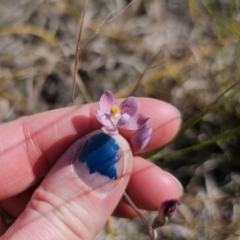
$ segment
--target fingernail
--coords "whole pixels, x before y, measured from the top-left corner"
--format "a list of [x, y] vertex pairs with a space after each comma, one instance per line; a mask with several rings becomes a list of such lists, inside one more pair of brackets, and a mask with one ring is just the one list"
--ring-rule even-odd
[[[126, 164], [127, 166], [125, 150], [130, 148], [125, 140], [119, 135], [110, 136], [106, 134], [99, 130], [91, 133], [87, 135], [79, 141], [78, 150], [75, 158], [73, 163], [74, 169], [76, 173], [82, 182], [89, 190], [94, 191], [101, 193], [106, 193], [110, 191], [119, 181], [123, 176], [126, 171]], [[119, 144], [119, 138], [121, 143], [121, 147]]]
[[179, 196], [180, 198], [183, 194], [183, 188], [182, 184], [178, 181], [178, 179], [173, 176], [173, 175], [169, 173], [173, 179], [174, 179], [177, 184], [179, 188]]

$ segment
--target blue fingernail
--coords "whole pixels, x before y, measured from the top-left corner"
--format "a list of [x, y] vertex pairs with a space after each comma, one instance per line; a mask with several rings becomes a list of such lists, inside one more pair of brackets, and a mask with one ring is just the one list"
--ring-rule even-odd
[[80, 142], [80, 150], [74, 162], [74, 167], [75, 171], [84, 184], [91, 189], [100, 192], [106, 192], [110, 190], [116, 183], [116, 181], [123, 172], [123, 156], [122, 151], [115, 139], [101, 131], [97, 131], [84, 137]]
[[78, 158], [80, 162], [85, 163], [86, 163], [89, 169], [89, 173], [92, 174], [96, 172], [111, 179], [117, 179], [117, 172], [115, 166], [116, 163], [120, 160], [120, 156], [118, 154], [120, 147], [117, 145], [115, 140], [108, 135], [104, 133], [102, 133], [92, 136], [85, 142], [84, 146], [81, 151]]

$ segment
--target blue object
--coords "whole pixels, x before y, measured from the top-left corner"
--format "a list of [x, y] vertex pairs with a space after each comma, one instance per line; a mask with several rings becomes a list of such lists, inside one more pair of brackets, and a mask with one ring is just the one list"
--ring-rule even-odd
[[90, 137], [85, 143], [79, 155], [78, 160], [83, 163], [86, 162], [87, 165], [89, 169], [90, 174], [97, 172], [104, 176], [106, 176], [111, 179], [117, 179], [117, 171], [115, 167], [115, 163], [119, 161], [121, 156], [118, 153], [120, 149], [116, 142], [113, 138], [108, 135], [104, 133], [100, 133]]

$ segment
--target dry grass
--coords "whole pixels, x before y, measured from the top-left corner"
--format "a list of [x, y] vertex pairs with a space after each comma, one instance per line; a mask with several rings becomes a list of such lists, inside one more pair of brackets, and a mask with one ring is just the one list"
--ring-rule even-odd
[[[179, 210], [170, 223], [159, 230], [159, 239], [218, 239], [227, 240], [240, 239], [239, 227], [240, 223], [239, 187], [240, 181], [239, 136], [238, 138], [240, 113], [238, 84], [234, 85], [240, 78], [239, 62], [240, 48], [240, 25], [239, 21], [240, 7], [239, 2], [234, 0], [221, 1], [217, 0], [164, 0], [158, 1], [136, 0], [131, 3], [119, 0], [111, 0], [93, 1], [89, 0], [84, 21], [79, 59], [75, 105], [98, 100], [101, 93], [106, 89], [114, 91], [118, 97], [128, 96], [134, 91], [135, 95], [157, 98], [172, 103], [181, 111], [184, 122], [204, 110], [209, 109], [184, 129], [179, 136], [158, 155], [154, 155], [157, 163], [174, 174], [183, 182], [186, 192]], [[76, 42], [84, 1], [54, 0], [56, 1], [40, 0], [33, 1], [25, 0], [0, 0], [0, 122], [9, 121], [24, 115], [71, 105], [72, 80]], [[114, 231], [110, 235], [103, 231], [96, 239], [147, 239], [145, 234], [138, 220], [131, 221], [114, 219], [113, 224]], [[222, 93], [232, 85], [231, 89], [214, 103], [213, 108], [208, 107]], [[212, 139], [215, 141], [208, 142], [201, 148], [197, 145]], [[163, 153], [169, 153], [168, 157], [161, 158]], [[171, 155], [172, 150], [178, 150], [177, 154]], [[231, 96], [226, 100], [220, 102], [225, 96]], [[186, 152], [181, 149], [194, 147]], [[148, 214], [149, 221], [153, 218], [152, 214]], [[226, 130], [231, 131], [226, 136]]]

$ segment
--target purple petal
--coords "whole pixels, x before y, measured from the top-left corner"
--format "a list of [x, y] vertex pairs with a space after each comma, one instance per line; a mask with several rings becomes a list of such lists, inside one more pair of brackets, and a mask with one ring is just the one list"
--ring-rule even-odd
[[146, 146], [150, 139], [152, 133], [152, 129], [149, 127], [145, 125], [145, 126], [136, 131], [135, 133], [130, 140], [131, 146], [132, 144], [133, 151], [134, 153], [138, 153], [139, 152]]
[[127, 113], [130, 117], [132, 117], [137, 113], [139, 106], [137, 98], [133, 97], [129, 97], [127, 98], [122, 102], [120, 106], [121, 111], [122, 115], [123, 113]]
[[105, 90], [100, 99], [100, 110], [104, 112], [105, 113], [111, 114], [110, 113], [110, 109], [112, 106], [116, 106], [117, 105], [114, 95], [111, 91]]
[[166, 220], [166, 218], [170, 218], [176, 210], [179, 205], [180, 205], [180, 201], [176, 199], [170, 199], [172, 200], [168, 200], [162, 203], [159, 208], [158, 213], [159, 211], [159, 218], [160, 222], [162, 222]]
[[117, 127], [112, 127], [112, 128], [105, 126], [102, 127], [103, 132], [105, 132], [107, 134], [114, 135], [119, 133]]
[[123, 113], [117, 123], [117, 127], [121, 127], [121, 126], [125, 127], [124, 124], [125, 126], [126, 122], [127, 124], [130, 119], [131, 118], [128, 114], [124, 113], [124, 115]]
[[136, 130], [139, 129], [145, 125], [149, 118], [146, 114], [140, 113], [134, 116], [128, 121], [124, 127], [124, 128], [132, 130]]
[[108, 126], [106, 127], [112, 128], [114, 126], [110, 119], [111, 118], [107, 116], [109, 115], [106, 115], [103, 111], [99, 110], [97, 110], [95, 115], [96, 115], [97, 118], [99, 122], [105, 126]]
[[164, 225], [176, 210], [180, 203], [180, 201], [176, 199], [172, 199], [170, 200], [164, 201], [160, 206], [158, 211], [159, 215], [155, 218], [152, 224], [152, 228], [154, 229], [160, 227]]

